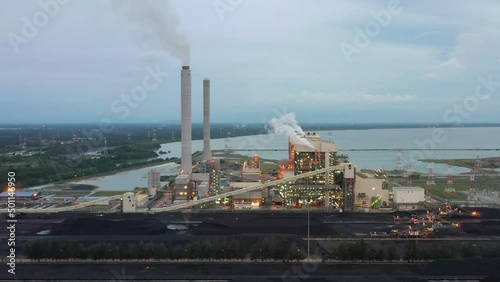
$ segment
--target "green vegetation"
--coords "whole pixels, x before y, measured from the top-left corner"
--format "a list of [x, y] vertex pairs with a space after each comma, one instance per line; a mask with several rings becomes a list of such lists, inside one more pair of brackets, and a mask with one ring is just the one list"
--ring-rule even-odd
[[452, 243], [417, 246], [417, 240], [411, 240], [405, 241], [403, 246], [400, 246], [396, 243], [384, 243], [383, 246], [361, 240], [357, 242], [329, 242], [324, 245], [321, 254], [323, 261], [339, 260], [344, 261], [396, 261], [403, 259], [408, 262], [419, 260], [454, 259], [477, 257], [490, 258], [500, 258], [500, 245], [489, 247], [484, 246], [480, 247], [470, 244], [459, 247]]
[[456, 191], [456, 193], [448, 193], [444, 192], [444, 191], [447, 186], [447, 184], [445, 184], [437, 183], [435, 187], [427, 189], [427, 190], [430, 194], [435, 195], [442, 198], [450, 200], [467, 200], [467, 194], [465, 193], [460, 192], [463, 191], [468, 191], [469, 189], [469, 184], [459, 183], [455, 184], [454, 187]]
[[281, 260], [286, 260], [297, 261], [306, 258], [306, 252], [302, 249], [298, 247], [296, 242], [288, 240], [281, 238], [270, 237], [266, 237], [255, 245], [252, 248], [250, 255], [250, 260], [264, 260], [268, 259]]
[[[210, 239], [175, 245], [168, 242], [143, 242], [137, 243], [121, 242], [103, 242], [87, 244], [74, 241], [63, 242], [40, 239], [28, 241], [23, 248], [23, 254], [32, 260], [51, 259], [90, 259], [95, 260], [110, 259], [114, 260], [133, 259], [167, 259], [171, 260], [186, 259], [206, 259], [210, 260], [231, 259], [243, 259], [248, 258], [254, 261], [274, 260], [279, 261], [298, 261], [306, 258], [306, 251], [298, 246], [296, 242], [288, 239], [272, 237], [265, 237], [248, 249], [244, 241], [238, 238], [226, 239]], [[319, 255], [323, 261], [398, 261], [402, 259], [408, 262], [419, 260], [454, 259], [478, 257], [489, 258], [500, 258], [500, 245], [492, 246], [487, 245], [479, 247], [472, 244], [462, 245], [451, 243], [417, 245], [417, 240], [408, 240], [401, 245], [397, 242], [378, 244], [361, 240], [356, 242], [334, 242], [330, 241], [320, 244], [319, 251], [315, 248], [313, 256]]]
[[71, 258], [100, 260], [98, 259], [201, 259], [243, 259], [247, 254], [244, 243], [240, 240], [236, 239], [226, 240], [212, 240], [196, 241], [183, 245], [173, 245], [167, 242], [129, 243], [101, 242], [88, 245], [72, 241], [66, 242], [52, 241], [44, 239], [38, 239], [27, 243], [23, 250], [24, 255], [31, 259], [36, 260], [44, 259], [48, 258], [53, 259], [67, 259]]
[[17, 177], [19, 186], [21, 187], [42, 185], [44, 184], [83, 177], [93, 176], [135, 168], [176, 161], [179, 159], [171, 158], [167, 160], [157, 159], [153, 159], [158, 155], [154, 152], [159, 148], [159, 143], [145, 143], [143, 144], [137, 144], [121, 146], [109, 151], [109, 155], [100, 157], [81, 155], [83, 156], [57, 155], [52, 155], [48, 154], [25, 157], [8, 157], [9, 161], [3, 164], [0, 169], [0, 173], [6, 175], [10, 171], [14, 171]]
[[[162, 143], [175, 142], [180, 141], [181, 131], [180, 124], [113, 124], [104, 128], [98, 124], [63, 124], [46, 126], [42, 125], [5, 125], [10, 130], [0, 130], [0, 174], [5, 175], [11, 171], [15, 172], [18, 188], [29, 187], [92, 176], [107, 174], [117, 171], [170, 162], [177, 162], [179, 158], [171, 158], [166, 161], [157, 158], [157, 151]], [[262, 124], [248, 124], [244, 126], [232, 124], [219, 124], [215, 123], [211, 125], [214, 130], [211, 134], [212, 138], [220, 138], [259, 134], [267, 132]], [[193, 140], [203, 139], [203, 124], [193, 124]], [[6, 178], [1, 178], [0, 186], [6, 186]], [[107, 155], [102, 154], [107, 140]], [[155, 136], [157, 141], [152, 141]]]

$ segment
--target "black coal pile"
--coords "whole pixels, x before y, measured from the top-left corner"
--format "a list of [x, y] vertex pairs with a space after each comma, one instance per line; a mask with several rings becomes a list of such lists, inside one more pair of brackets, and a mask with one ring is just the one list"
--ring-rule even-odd
[[496, 236], [500, 236], [500, 222], [496, 221], [483, 221], [479, 223], [463, 223], [461, 226], [462, 230], [469, 234], [475, 235]]
[[484, 219], [500, 219], [500, 209], [490, 208], [474, 208], [473, 210], [477, 211], [480, 213], [480, 217]]
[[92, 218], [72, 218], [66, 220], [59, 225], [53, 228], [50, 235], [152, 235], [161, 234], [166, 232], [166, 225], [157, 219], [139, 219], [117, 220], [118, 221]]
[[[250, 214], [248, 215], [242, 215], [226, 216], [221, 218], [206, 220], [192, 229], [192, 234], [197, 235], [226, 235], [249, 234], [293, 234], [307, 236], [307, 216], [299, 215], [295, 216], [289, 215], [264, 215]], [[311, 236], [315, 236], [324, 235], [329, 233], [328, 227], [320, 221], [310, 218], [310, 232]]]
[[[481, 258], [470, 258], [472, 259], [448, 260], [436, 260], [428, 264], [425, 268], [425, 272], [428, 276], [432, 276], [436, 275], [460, 277], [463, 276], [488, 276], [493, 277], [500, 278], [500, 268], [498, 267], [500, 264], [500, 259], [496, 258], [489, 259]], [[500, 280], [489, 280], [492, 281], [500, 281]]]

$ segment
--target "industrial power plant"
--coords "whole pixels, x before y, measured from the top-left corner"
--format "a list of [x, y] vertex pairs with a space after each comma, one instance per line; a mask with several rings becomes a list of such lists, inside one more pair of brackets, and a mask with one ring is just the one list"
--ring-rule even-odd
[[[214, 157], [211, 148], [210, 102], [211, 98], [210, 80], [206, 78], [202, 81], [203, 101], [203, 149], [200, 160], [193, 161], [192, 138], [192, 90], [191, 67], [184, 65], [180, 71], [181, 119], [181, 157], [179, 174], [170, 180], [169, 184], [162, 186], [160, 172], [152, 170], [148, 174], [148, 184], [147, 191], [137, 191], [109, 197], [89, 197], [83, 201], [73, 201], [71, 197], [67, 197], [62, 201], [57, 197], [49, 195], [42, 196], [40, 191], [30, 192], [28, 196], [37, 195], [37, 199], [52, 204], [41, 209], [20, 208], [20, 211], [30, 213], [45, 213], [75, 210], [118, 200], [121, 202], [121, 211], [125, 213], [152, 213], [194, 209], [231, 210], [283, 210], [287, 211], [313, 209], [335, 212], [401, 211], [423, 209], [433, 205], [432, 201], [424, 188], [412, 185], [411, 167], [403, 171], [398, 157], [398, 175], [390, 175], [382, 171], [364, 172], [355, 164], [348, 161], [348, 156], [339, 154], [339, 148], [331, 139], [327, 141], [315, 132], [304, 132], [296, 122], [294, 115], [287, 114], [270, 122], [277, 129], [274, 133], [288, 135], [288, 143], [282, 146], [288, 149], [288, 158], [271, 163], [267, 162], [267, 173], [263, 172], [261, 160], [258, 155], [251, 157], [237, 155], [226, 157]], [[388, 178], [402, 177], [406, 179], [402, 185], [390, 187]], [[474, 173], [472, 173], [469, 199], [476, 199], [468, 204], [477, 202], [474, 186]], [[449, 173], [446, 190], [450, 193], [454, 191], [451, 173]], [[428, 186], [436, 185], [431, 167], [426, 184]]]
[[[441, 258], [457, 245], [463, 250], [462, 259], [471, 248], [485, 257], [493, 255], [483, 250], [490, 250], [499, 237], [497, 204], [490, 205], [479, 201], [480, 194], [475, 190], [476, 170], [471, 170], [467, 201], [449, 202], [427, 193], [440, 182], [446, 181], [445, 193], [456, 194], [454, 178], [450, 169], [447, 177], [435, 178], [431, 166], [424, 182], [416, 181], [421, 176], [412, 172], [410, 165], [404, 170], [398, 157], [398, 168], [392, 171], [362, 169], [343, 154], [330, 135], [327, 141], [317, 132], [304, 132], [290, 113], [270, 121], [273, 134], [285, 134], [288, 139], [282, 141], [283, 160], [264, 159], [257, 155], [240, 155], [229, 149], [212, 151], [210, 115], [211, 81], [207, 78], [202, 80], [203, 102], [203, 152], [193, 152], [192, 135], [192, 83], [190, 66], [182, 66], [180, 73], [181, 117], [181, 161], [171, 162], [176, 171], [165, 176], [155, 167], [147, 172], [147, 187], [137, 187], [132, 191], [116, 193], [111, 196], [92, 196], [93, 190], [89, 195], [76, 197], [49, 194], [45, 191], [19, 191], [15, 200], [8, 192], [0, 193], [1, 212], [6, 214], [11, 206], [16, 206], [15, 218], [22, 218], [18, 223], [24, 234], [20, 241], [47, 238], [55, 241], [76, 240], [97, 244], [88, 248], [89, 255], [102, 246], [102, 256], [91, 256], [105, 260], [116, 246], [116, 257], [130, 258], [122, 243], [137, 241], [138, 256], [133, 263], [148, 264], [141, 267], [140, 272], [150, 271], [149, 264], [156, 259], [168, 260], [157, 269], [167, 266], [170, 261], [188, 258], [234, 259], [235, 250], [240, 250], [239, 265], [250, 265], [245, 260], [253, 261], [274, 258], [272, 268], [294, 260], [330, 267], [329, 261], [353, 261], [357, 264], [370, 261], [390, 262], [388, 272], [393, 273], [393, 261], [405, 262], [398, 257], [422, 258], [426, 253], [422, 250], [417, 257], [410, 244], [418, 240], [423, 249], [437, 249], [426, 255], [430, 258]], [[261, 254], [280, 245], [289, 250], [279, 257], [273, 253]], [[63, 247], [50, 247], [56, 251], [48, 256], [60, 257]], [[452, 240], [468, 242], [469, 247], [461, 246]], [[214, 263], [204, 265], [205, 269], [212, 269]], [[33, 251], [30, 258], [39, 256]], [[242, 281], [239, 276], [232, 281]], [[251, 247], [246, 250], [238, 245]], [[375, 273], [381, 267], [377, 263]], [[324, 250], [317, 254], [314, 250]]]

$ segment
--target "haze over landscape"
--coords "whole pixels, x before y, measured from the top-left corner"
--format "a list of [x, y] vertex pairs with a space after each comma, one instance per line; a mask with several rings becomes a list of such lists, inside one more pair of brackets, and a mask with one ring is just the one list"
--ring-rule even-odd
[[[33, 23], [33, 16], [44, 8], [36, 1], [2, 1], [0, 16], [0, 47], [2, 104], [8, 105], [9, 113], [0, 119], [4, 123], [27, 122], [97, 122], [106, 118], [116, 122], [152, 122], [179, 121], [180, 87], [178, 72], [182, 64], [190, 59], [193, 79], [193, 122], [202, 120], [202, 78], [209, 77], [212, 82], [212, 122], [266, 122], [288, 111], [296, 112], [298, 122], [434, 122], [457, 122], [454, 105], [470, 104], [460, 118], [461, 122], [494, 122], [500, 102], [492, 90], [497, 87], [500, 41], [499, 22], [500, 4], [496, 1], [370, 1], [233, 1], [231, 5], [226, 1], [144, 1], [140, 3], [124, 1], [74, 1], [60, 5], [44, 25], [34, 31], [27, 27], [24, 18]], [[122, 94], [128, 95], [152, 71], [160, 74], [158, 83], [140, 101], [125, 107]], [[479, 77], [491, 82], [481, 92], [485, 99], [467, 100], [482, 83]]]

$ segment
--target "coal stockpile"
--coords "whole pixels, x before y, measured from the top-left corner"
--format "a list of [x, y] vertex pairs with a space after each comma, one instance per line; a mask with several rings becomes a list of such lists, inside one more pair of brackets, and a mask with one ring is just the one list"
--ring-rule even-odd
[[[286, 234], [307, 235], [307, 215], [301, 214], [297, 215], [265, 214], [251, 214], [241, 215], [225, 216], [218, 218], [203, 221], [200, 225], [192, 227], [191, 233], [195, 235], [226, 235], [249, 234]], [[312, 217], [310, 219], [310, 232], [311, 236], [315, 236], [324, 235], [329, 233], [328, 227]]]
[[465, 223], [461, 224], [461, 226], [462, 230], [469, 234], [473, 235], [494, 236], [500, 236], [500, 222], [496, 221], [483, 221], [479, 223]]
[[500, 219], [500, 209], [488, 208], [474, 208], [474, 210], [479, 212], [480, 213], [480, 217], [484, 219]]
[[91, 218], [72, 218], [66, 220], [52, 229], [51, 234], [54, 235], [152, 235], [161, 234], [166, 232], [166, 225], [157, 219], [140, 219], [120, 220], [116, 221], [110, 220]]

